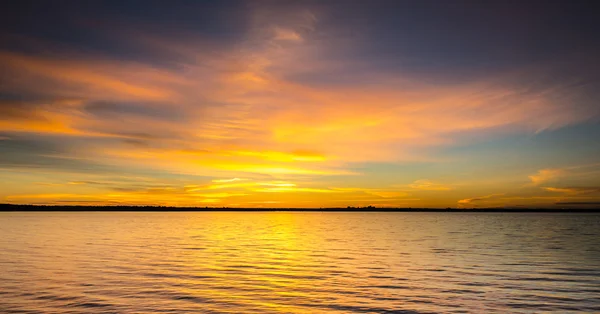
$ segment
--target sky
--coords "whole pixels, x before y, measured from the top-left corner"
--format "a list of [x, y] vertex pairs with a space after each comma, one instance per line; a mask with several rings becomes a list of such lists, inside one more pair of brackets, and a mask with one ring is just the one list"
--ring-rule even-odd
[[0, 3], [0, 203], [26, 204], [95, 205], [148, 205], [222, 207], [344, 207], [348, 206], [473, 208], [482, 207], [592, 207], [600, 204], [600, 27], [593, 1], [133, 1], [7, 1]]

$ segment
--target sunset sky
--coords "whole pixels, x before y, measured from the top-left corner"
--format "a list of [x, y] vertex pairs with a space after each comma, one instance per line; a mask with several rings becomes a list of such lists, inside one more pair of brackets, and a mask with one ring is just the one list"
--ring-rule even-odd
[[121, 1], [5, 1], [0, 4], [0, 203], [35, 204], [153, 205], [235, 207], [343, 207], [350, 206], [407, 207], [581, 207], [600, 203], [600, 25], [594, 1]]

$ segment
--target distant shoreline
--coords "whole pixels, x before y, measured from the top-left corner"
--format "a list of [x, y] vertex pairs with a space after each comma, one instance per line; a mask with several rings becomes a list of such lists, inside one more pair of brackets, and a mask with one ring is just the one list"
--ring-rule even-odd
[[421, 212], [444, 213], [470, 213], [474, 212], [481, 213], [600, 213], [600, 208], [489, 208], [388, 208], [366, 207], [322, 208], [246, 208], [214, 207], [178, 207], [156, 206], [94, 206], [72, 205], [32, 205], [0, 204], [0, 212]]

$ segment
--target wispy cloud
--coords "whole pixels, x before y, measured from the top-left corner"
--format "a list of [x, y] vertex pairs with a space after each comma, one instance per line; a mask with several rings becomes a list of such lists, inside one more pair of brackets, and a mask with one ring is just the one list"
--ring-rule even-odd
[[303, 39], [299, 33], [293, 30], [279, 27], [275, 27], [274, 30], [274, 39], [276, 40], [289, 41], [297, 42], [301, 42], [304, 40]]
[[239, 178], [232, 178], [230, 179], [216, 179], [212, 180], [212, 182], [219, 183], [228, 183], [230, 182], [245, 181], [249, 179]]
[[408, 185], [409, 188], [417, 190], [434, 191], [448, 191], [452, 189], [452, 186], [433, 182], [429, 180], [423, 179], [422, 180], [418, 180]]
[[529, 180], [530, 179], [532, 184], [537, 186], [538, 185], [554, 180], [564, 175], [565, 175], [565, 170], [561, 169], [543, 169], [538, 171], [538, 173], [529, 176]]
[[570, 194], [585, 194], [600, 193], [600, 187], [566, 187], [562, 188], [552, 187], [543, 187], [544, 190], [551, 192]]
[[550, 192], [565, 193], [576, 193], [577, 191], [577, 190], [570, 188], [564, 188], [546, 187], [542, 187], [542, 189], [543, 189]]
[[458, 201], [458, 205], [461, 206], [473, 205], [480, 202], [485, 201], [492, 200], [501, 197], [505, 195], [504, 193], [501, 193], [497, 194], [492, 194], [478, 197], [463, 199]]

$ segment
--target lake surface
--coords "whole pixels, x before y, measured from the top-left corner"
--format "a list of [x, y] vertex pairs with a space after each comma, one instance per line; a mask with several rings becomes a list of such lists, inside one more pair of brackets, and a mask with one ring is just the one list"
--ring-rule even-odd
[[108, 212], [38, 213], [0, 213], [0, 313], [481, 313], [600, 312], [600, 214], [460, 213], [410, 213], [190, 212], [178, 213]]

